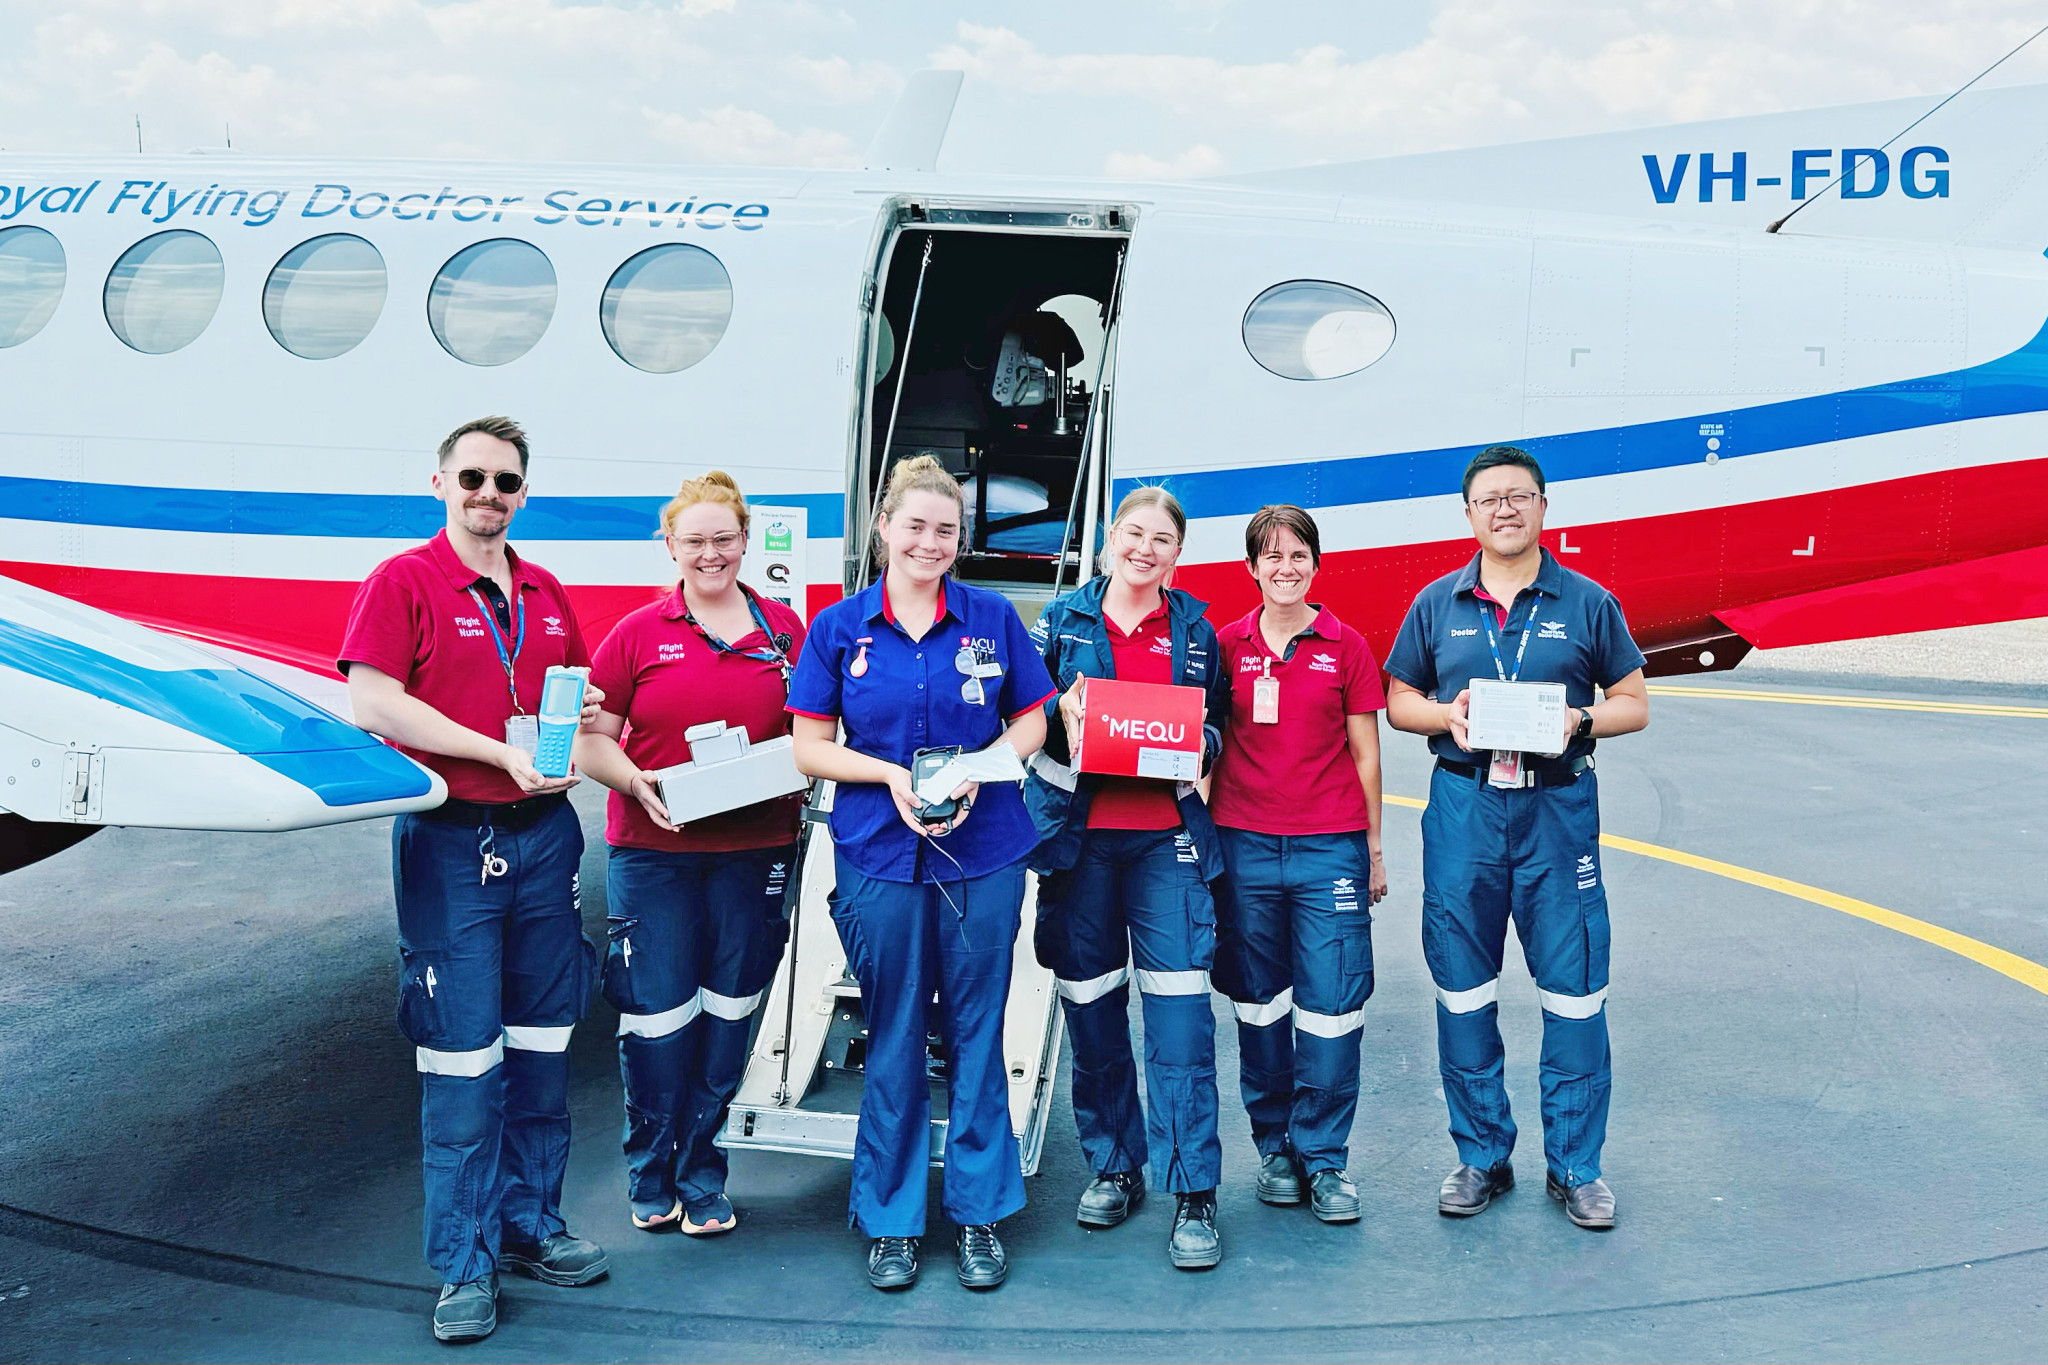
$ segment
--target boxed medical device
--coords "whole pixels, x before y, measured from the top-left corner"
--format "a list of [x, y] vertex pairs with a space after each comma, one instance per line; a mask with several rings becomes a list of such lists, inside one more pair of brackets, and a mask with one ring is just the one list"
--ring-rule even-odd
[[807, 780], [795, 766], [792, 739], [786, 735], [753, 745], [745, 727], [714, 721], [686, 729], [684, 736], [691, 746], [692, 760], [656, 772], [664, 802], [672, 822], [680, 825], [805, 790]]
[[1105, 775], [1152, 778], [1192, 782], [1200, 776], [1205, 698], [1201, 688], [1086, 678], [1080, 697], [1084, 718], [1082, 731], [1073, 753], [1074, 765], [1080, 771]]

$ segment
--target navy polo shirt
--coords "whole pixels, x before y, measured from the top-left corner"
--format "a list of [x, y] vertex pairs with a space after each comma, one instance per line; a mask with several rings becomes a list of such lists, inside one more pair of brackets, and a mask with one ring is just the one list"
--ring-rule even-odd
[[[1424, 588], [1410, 608], [1386, 662], [1387, 673], [1437, 700], [1451, 700], [1475, 678], [1499, 678], [1484, 621], [1495, 621], [1501, 664], [1513, 678], [1525, 631], [1535, 630], [1522, 655], [1520, 681], [1564, 683], [1568, 705], [1580, 709], [1595, 703], [1595, 687], [1607, 688], [1645, 665], [1645, 657], [1632, 638], [1619, 603], [1610, 591], [1591, 579], [1563, 567], [1546, 548], [1537, 578], [1511, 603], [1504, 626], [1479, 582], [1480, 554], [1460, 571], [1445, 575]], [[1436, 756], [1458, 763], [1479, 764], [1483, 757], [1457, 745], [1447, 732], [1428, 739]], [[1559, 761], [1572, 761], [1594, 750], [1593, 739], [1574, 740]]]
[[[791, 682], [787, 709], [796, 714], [842, 722], [847, 748], [907, 767], [920, 749], [955, 745], [972, 752], [994, 744], [1012, 719], [1044, 704], [1056, 690], [1015, 609], [1001, 594], [947, 579], [941, 581], [938, 619], [921, 640], [914, 640], [897, 624], [882, 581], [823, 610], [813, 622]], [[867, 876], [889, 881], [948, 880], [986, 875], [1022, 860], [1038, 842], [1018, 784], [984, 785], [969, 817], [954, 833], [932, 841], [960, 865], [931, 854], [919, 865], [922, 840], [902, 823], [886, 785], [839, 784], [831, 817], [832, 834], [841, 854]], [[1001, 675], [984, 677], [982, 703], [964, 698], [956, 659], [963, 648], [973, 648], [982, 664], [999, 666]]]

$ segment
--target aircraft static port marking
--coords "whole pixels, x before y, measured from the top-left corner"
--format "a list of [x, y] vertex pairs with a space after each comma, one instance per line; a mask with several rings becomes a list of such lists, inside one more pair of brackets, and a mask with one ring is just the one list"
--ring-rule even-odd
[[[1684, 866], [1830, 908], [1951, 951], [2048, 996], [2048, 967], [1994, 946], [1919, 919], [1825, 889], [1659, 845], [1604, 833], [1599, 841], [1603, 847]], [[1426, 809], [1427, 801], [1386, 793], [1383, 803], [1419, 810]]]
[[1647, 690], [1653, 695], [1770, 702], [1786, 704], [1960, 715], [2048, 719], [2048, 708], [1986, 704], [1857, 697], [1841, 695], [1769, 692], [1752, 690], [1651, 684]]

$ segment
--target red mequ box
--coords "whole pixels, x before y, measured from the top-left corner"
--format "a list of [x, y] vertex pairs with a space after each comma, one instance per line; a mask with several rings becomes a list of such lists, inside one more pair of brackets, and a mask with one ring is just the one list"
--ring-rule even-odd
[[1201, 688], [1087, 678], [1081, 697], [1084, 715], [1082, 732], [1074, 756], [1076, 769], [1089, 773], [1193, 782], [1200, 776], [1205, 698]]

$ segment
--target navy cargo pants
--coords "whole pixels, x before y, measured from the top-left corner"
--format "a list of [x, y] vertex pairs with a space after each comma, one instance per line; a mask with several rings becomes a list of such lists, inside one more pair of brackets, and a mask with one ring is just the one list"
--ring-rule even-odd
[[1286, 836], [1223, 827], [1217, 832], [1228, 874], [1218, 893], [1219, 940], [1214, 984], [1234, 1002], [1239, 1037], [1241, 1093], [1261, 1156], [1294, 1151], [1307, 1173], [1346, 1168], [1350, 1133], [1357, 1109], [1364, 1006], [1373, 989], [1369, 846], [1365, 832]]
[[[399, 816], [394, 828], [394, 878], [400, 939], [399, 1024], [414, 1046], [421, 1083], [425, 1258], [446, 1283], [464, 1283], [495, 1271], [502, 1241], [529, 1248], [564, 1228], [559, 1206], [570, 1141], [567, 1047], [596, 980], [596, 950], [581, 934], [578, 868], [585, 841], [576, 815], [565, 796], [551, 795], [495, 807], [454, 800], [431, 812]], [[485, 858], [501, 859], [500, 870], [484, 876]]]
[[1459, 1160], [1485, 1170], [1508, 1160], [1517, 1132], [1505, 1090], [1497, 998], [1507, 922], [1512, 917], [1541, 1003], [1543, 1024], [1540, 1082], [1545, 1154], [1549, 1174], [1571, 1187], [1598, 1177], [1612, 1082], [1605, 1004], [1609, 977], [1609, 922], [1600, 860], [1597, 780], [1590, 767], [1572, 784], [1503, 790], [1439, 765], [1433, 774], [1429, 805], [1423, 816], [1424, 872], [1423, 937], [1426, 960], [1436, 987], [1440, 1069]]
[[693, 1215], [724, 1193], [728, 1166], [725, 1151], [715, 1143], [745, 1068], [752, 1017], [767, 992], [788, 937], [783, 895], [796, 852], [794, 845], [733, 852], [675, 852], [613, 847], [607, 866], [608, 950], [603, 971], [603, 994], [620, 1013], [618, 1033], [626, 1112], [623, 1142], [631, 1210], [643, 1219], [668, 1216], [679, 1203]]
[[[1055, 973], [1073, 1053], [1073, 1107], [1084, 1153], [1095, 1175], [1139, 1170], [1154, 1159], [1154, 1180], [1175, 1194], [1212, 1189], [1219, 1184], [1221, 1162], [1213, 1016], [1209, 996], [1216, 941], [1214, 902], [1187, 830], [1147, 831], [1096, 829], [1087, 832], [1075, 867], [1041, 879], [1035, 937], [1038, 960]], [[1142, 1001], [1148, 1110], [1140, 1107], [1128, 1017], [1129, 985], [1134, 968]]]

